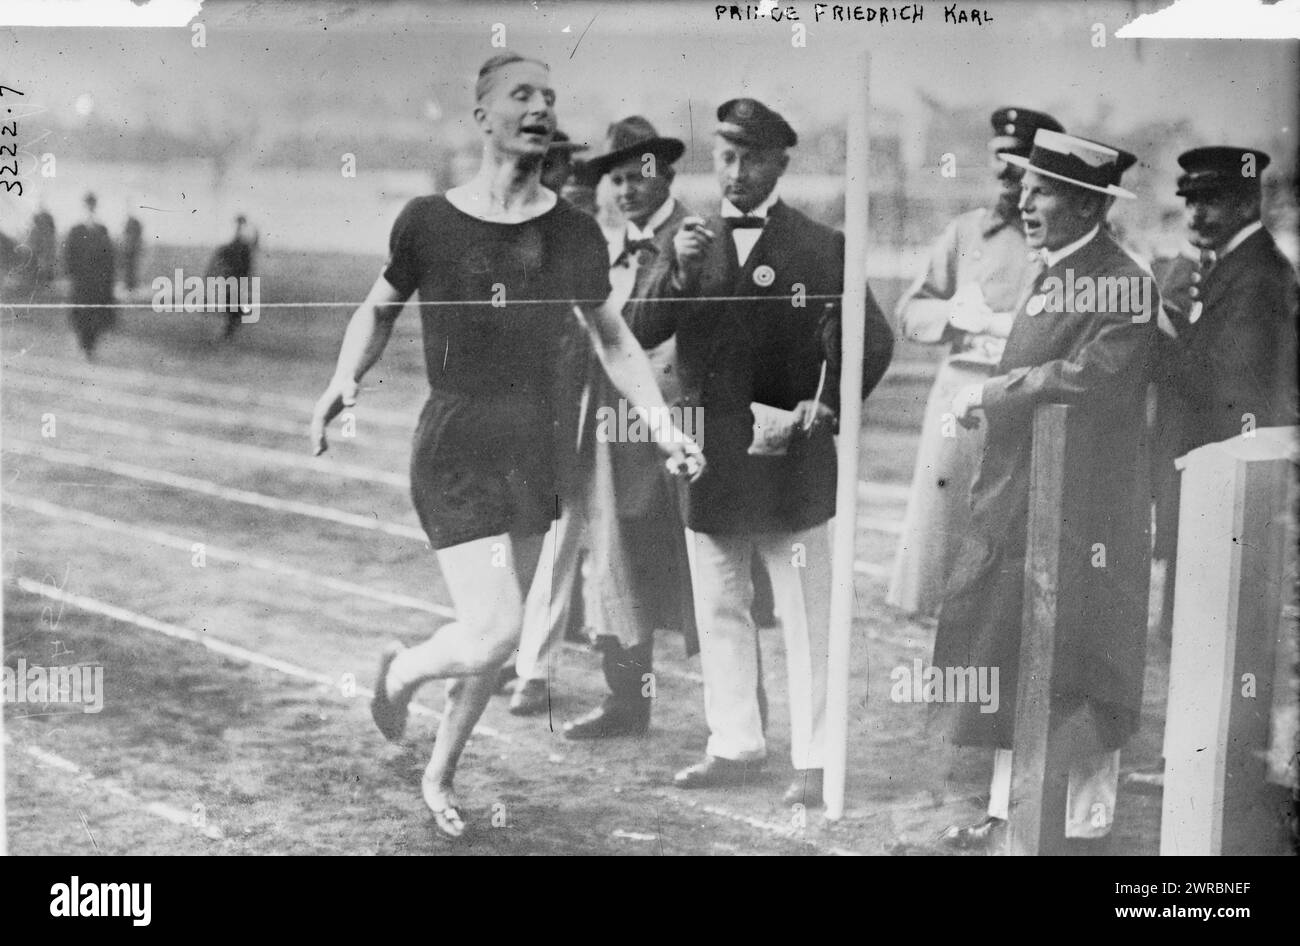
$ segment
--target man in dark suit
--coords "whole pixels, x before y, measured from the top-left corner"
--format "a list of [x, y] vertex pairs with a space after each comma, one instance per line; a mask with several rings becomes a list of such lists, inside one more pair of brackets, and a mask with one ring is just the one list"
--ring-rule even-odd
[[[209, 264], [207, 275], [223, 279], [236, 278], [242, 285], [244, 280], [252, 276], [254, 254], [258, 244], [258, 235], [255, 229], [249, 228], [245, 215], [241, 214], [235, 218], [236, 228], [233, 239], [216, 250]], [[226, 323], [222, 338], [230, 340], [243, 320], [246, 302], [237, 295], [230, 298], [225, 310]]]
[[[691, 788], [740, 783], [763, 763], [766, 746], [756, 691], [759, 659], [753, 640], [751, 558], [760, 556], [768, 569], [787, 654], [792, 753], [797, 776], [786, 795], [786, 803], [821, 804], [830, 588], [829, 520], [835, 513], [836, 449], [833, 435], [838, 405], [838, 299], [843, 290], [844, 235], [818, 224], [781, 202], [776, 189], [798, 135], [780, 115], [754, 99], [740, 98], [719, 107], [712, 157], [723, 198], [718, 213], [685, 219], [669, 251], [660, 255], [643, 297], [628, 304], [629, 322], [642, 345], [656, 345], [675, 334], [682, 385], [679, 406], [702, 409], [705, 421], [701, 444], [710, 465], [681, 495], [705, 683], [705, 712], [710, 731], [706, 760], [676, 774], [676, 785]], [[893, 332], [869, 293], [863, 395], [877, 383], [892, 356]], [[845, 449], [856, 449], [856, 431], [850, 431]]]
[[96, 216], [97, 198], [93, 193], [87, 193], [84, 199], [86, 217], [69, 231], [64, 247], [64, 261], [71, 283], [71, 303], [70, 320], [79, 344], [88, 360], [92, 359], [100, 335], [114, 324], [116, 317], [113, 291], [115, 267], [113, 242], [106, 228]]
[[1088, 430], [1084, 497], [1074, 497], [1087, 514], [1062, 525], [1075, 552], [1061, 567], [1072, 570], [1066, 582], [1087, 589], [1060, 617], [1056, 633], [1066, 649], [1053, 672], [1053, 697], [1069, 731], [1054, 734], [1074, 747], [1064, 836], [1087, 843], [1103, 839], [1111, 829], [1118, 781], [1118, 751], [1136, 728], [1141, 707], [1149, 565], [1145, 438], [1146, 390], [1158, 301], [1151, 276], [1115, 243], [1104, 223], [1114, 197], [1133, 198], [1118, 182], [1132, 155], [1077, 137], [1040, 128], [1029, 156], [1007, 155], [1005, 159], [1024, 168], [1020, 206], [1027, 245], [1039, 253], [1038, 270], [1014, 317], [1012, 328], [993, 377], [958, 391], [951, 412], [967, 426], [981, 410], [988, 424], [978, 472], [971, 488], [971, 525], [959, 551], [940, 612], [933, 663], [943, 678], [955, 667], [997, 674], [997, 703], [957, 702], [955, 744], [996, 748], [988, 817], [977, 824], [949, 829], [944, 840], [961, 848], [987, 844], [1007, 820], [1020, 648], [1034, 413], [1038, 405], [1057, 402], [1073, 405], [1070, 423]]
[[1177, 259], [1160, 268], [1163, 315], [1159, 354], [1156, 558], [1166, 560], [1163, 627], [1168, 631], [1171, 622], [1178, 527], [1179, 478], [1172, 461], [1194, 449], [1264, 427], [1295, 424], [1297, 275], [1261, 222], [1261, 174], [1271, 161], [1266, 153], [1248, 148], [1213, 146], [1193, 149], [1181, 155], [1177, 194], [1185, 199], [1190, 240], [1199, 253], [1199, 261]]

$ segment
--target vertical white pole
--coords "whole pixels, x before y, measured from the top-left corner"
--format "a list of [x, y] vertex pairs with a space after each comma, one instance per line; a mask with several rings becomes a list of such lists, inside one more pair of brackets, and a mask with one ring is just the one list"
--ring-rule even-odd
[[843, 816], [847, 754], [849, 665], [854, 595], [854, 572], [858, 467], [858, 440], [861, 423], [861, 381], [865, 325], [868, 183], [869, 56], [865, 49], [853, 52], [848, 75], [852, 106], [848, 119], [845, 200], [845, 264], [842, 316], [842, 357], [836, 515], [833, 541], [824, 791], [827, 819], [838, 820]]

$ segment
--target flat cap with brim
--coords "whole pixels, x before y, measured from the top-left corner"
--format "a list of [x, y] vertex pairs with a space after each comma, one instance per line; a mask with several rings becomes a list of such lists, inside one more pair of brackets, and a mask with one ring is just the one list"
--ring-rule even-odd
[[1019, 107], [1002, 107], [993, 112], [991, 118], [994, 135], [990, 143], [991, 150], [999, 153], [1008, 152], [1016, 154], [1027, 155], [1031, 149], [1036, 132], [1041, 128], [1063, 133], [1064, 128], [1054, 117], [1046, 113]]
[[778, 113], [753, 98], [736, 98], [723, 103], [717, 110], [718, 127], [714, 130], [716, 134], [732, 142], [758, 148], [793, 148], [798, 142], [797, 134], [785, 119]]
[[593, 184], [616, 166], [629, 160], [641, 160], [645, 154], [654, 155], [657, 160], [670, 164], [678, 160], [685, 151], [685, 144], [679, 139], [660, 136], [648, 120], [640, 116], [632, 116], [612, 124], [607, 131], [604, 153], [584, 161], [582, 175], [585, 182]]
[[1136, 162], [1136, 157], [1130, 153], [1090, 140], [1046, 129], [1039, 129], [1035, 135], [1033, 146], [1028, 157], [1008, 153], [1003, 156], [1008, 163], [1090, 190], [1117, 197], [1135, 199], [1136, 195], [1118, 185], [1125, 168]]
[[1229, 190], [1251, 190], [1260, 188], [1260, 176], [1271, 161], [1270, 156], [1260, 150], [1230, 146], [1209, 146], [1189, 150], [1178, 157], [1178, 162], [1185, 172], [1177, 179], [1177, 196]]

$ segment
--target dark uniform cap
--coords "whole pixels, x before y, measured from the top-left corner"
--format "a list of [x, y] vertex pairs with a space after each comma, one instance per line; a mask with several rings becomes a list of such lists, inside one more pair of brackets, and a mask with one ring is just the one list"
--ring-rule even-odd
[[1063, 132], [1064, 128], [1055, 118], [1046, 113], [1018, 107], [1003, 107], [993, 112], [991, 119], [997, 151], [1004, 151], [1027, 156], [1032, 147], [1034, 136], [1039, 128], [1045, 128], [1051, 131]]
[[[1260, 188], [1260, 176], [1271, 161], [1269, 155], [1259, 150], [1229, 146], [1211, 146], [1192, 149], [1179, 156], [1178, 162], [1185, 172], [1177, 179], [1177, 196], [1228, 190], [1251, 190]], [[1254, 176], [1247, 176], [1242, 172], [1248, 165], [1246, 159], [1247, 154], [1254, 157]]]
[[797, 134], [781, 115], [753, 98], [737, 98], [724, 103], [717, 109], [718, 127], [715, 134], [735, 143], [762, 148], [788, 148], [797, 145]]
[[592, 158], [584, 162], [582, 174], [583, 182], [594, 185], [605, 174], [618, 165], [630, 159], [640, 159], [645, 154], [653, 154], [657, 160], [670, 164], [678, 160], [685, 151], [685, 144], [679, 139], [659, 136], [653, 125], [642, 116], [632, 116], [610, 125], [607, 133], [605, 153]]

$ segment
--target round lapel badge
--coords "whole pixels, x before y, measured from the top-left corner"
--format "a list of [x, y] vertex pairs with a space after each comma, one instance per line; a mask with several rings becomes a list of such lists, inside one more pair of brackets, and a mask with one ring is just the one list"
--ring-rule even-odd
[[1026, 313], [1031, 316], [1035, 316], [1043, 311], [1046, 303], [1046, 297], [1040, 294], [1032, 297], [1028, 302], [1026, 306]]
[[752, 278], [755, 285], [761, 288], [765, 288], [771, 286], [775, 280], [775, 270], [770, 266], [765, 264], [759, 266], [754, 270]]

